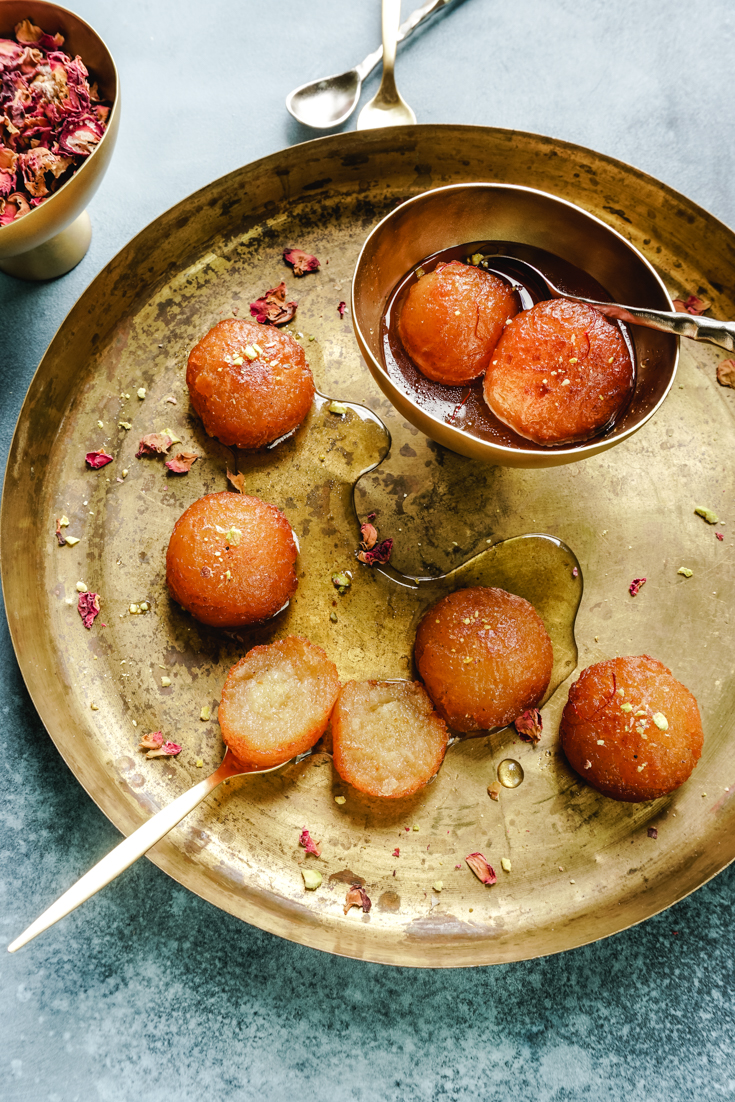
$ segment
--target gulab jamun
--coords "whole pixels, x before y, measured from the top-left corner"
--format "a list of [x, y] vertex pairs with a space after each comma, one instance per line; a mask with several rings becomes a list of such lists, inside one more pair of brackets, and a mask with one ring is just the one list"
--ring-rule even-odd
[[652, 800], [672, 792], [687, 780], [700, 757], [703, 743], [703, 732], [697, 703], [692, 693], [659, 661], [645, 655], [636, 657], [619, 657], [587, 667], [572, 686], [562, 716], [560, 731], [563, 749], [572, 768], [601, 793], [616, 800], [634, 802]]
[[226, 445], [247, 449], [258, 449], [289, 433], [302, 422], [309, 410], [315, 391], [313, 378], [302, 346], [289, 333], [253, 321], [232, 318], [222, 320], [202, 338], [189, 355], [186, 378], [192, 404], [203, 421], [206, 432]]
[[295, 566], [297, 546], [291, 526], [282, 511], [256, 497], [225, 491], [204, 496], [190, 505], [176, 522], [169, 542], [166, 559], [166, 579], [171, 596], [197, 619], [206, 624], [218, 627], [235, 628], [259, 623], [272, 617], [287, 603], [297, 588]]
[[262, 769], [278, 765], [310, 749], [325, 732], [340, 686], [336, 667], [320, 647], [301, 637], [289, 636], [270, 644], [255, 647], [229, 671], [223, 688], [218, 718], [224, 741], [238, 761]]
[[552, 644], [542, 620], [529, 601], [498, 588], [477, 586], [458, 590], [441, 599], [424, 614], [417, 631], [414, 651], [416, 666], [437, 709], [452, 729], [463, 732], [499, 728], [512, 722], [527, 709], [537, 707], [548, 688], [553, 666]]
[[425, 690], [419, 683], [404, 681], [350, 681], [340, 690], [332, 717], [333, 759], [336, 770], [342, 779], [363, 793], [376, 797], [399, 798], [414, 794], [436, 774], [443, 760], [448, 740], [447, 726], [436, 712]]
[[555, 299], [540, 302], [512, 318], [498, 342], [486, 371], [483, 387], [485, 401], [496, 417], [523, 437], [547, 446], [579, 442], [591, 438], [613, 422], [625, 408], [632, 394], [634, 383], [634, 368], [622, 331], [591, 306], [564, 299]]
[[485, 370], [505, 324], [518, 310], [518, 302], [513, 288], [497, 276], [459, 261], [437, 264], [434, 270], [424, 275], [411, 287], [401, 310], [398, 325], [399, 336], [408, 355], [421, 372], [431, 380], [448, 385], [461, 385], [471, 382]]

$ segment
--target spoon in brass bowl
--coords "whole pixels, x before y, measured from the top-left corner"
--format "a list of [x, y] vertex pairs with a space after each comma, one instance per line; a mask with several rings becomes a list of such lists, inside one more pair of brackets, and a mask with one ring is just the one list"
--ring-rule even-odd
[[16, 951], [85, 902], [141, 857], [223, 782], [241, 775], [262, 775], [300, 761], [314, 753], [314, 749], [267, 769], [249, 769], [235, 759], [228, 748], [221, 764], [214, 773], [196, 784], [152, 816], [149, 820], [131, 834], [85, 874], [7, 947], [9, 952]]
[[382, 0], [383, 73], [380, 86], [375, 96], [361, 111], [357, 123], [357, 131], [395, 125], [416, 123], [415, 113], [401, 97], [396, 86], [394, 74], [398, 30], [400, 19], [401, 0]]
[[603, 302], [567, 293], [557, 287], [535, 267], [526, 262], [512, 257], [490, 255], [480, 262], [480, 267], [512, 281], [518, 280], [524, 285], [535, 291], [539, 299], [564, 298], [592, 306], [608, 318], [634, 324], [698, 341], [706, 341], [735, 353], [735, 323], [722, 321], [680, 312], [670, 312]]
[[[353, 68], [343, 73], [307, 83], [293, 90], [286, 99], [286, 106], [289, 112], [297, 121], [316, 129], [327, 129], [339, 126], [347, 120], [356, 108], [360, 98], [363, 82], [384, 55], [382, 45]], [[398, 30], [397, 43], [403, 42], [422, 23], [435, 12], [447, 5], [452, 0], [429, 0], [413, 12]]]

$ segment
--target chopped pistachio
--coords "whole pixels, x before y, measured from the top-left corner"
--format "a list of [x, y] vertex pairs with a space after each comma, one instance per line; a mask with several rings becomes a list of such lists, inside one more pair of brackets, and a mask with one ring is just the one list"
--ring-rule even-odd
[[336, 401], [332, 401], [328, 408], [330, 412], [336, 415], [345, 415], [348, 411], [348, 407], [342, 403]]
[[145, 387], [140, 387], [137, 391], [137, 397], [141, 400], [145, 399], [147, 391]]
[[162, 687], [169, 687], [171, 684], [171, 680], [168, 676], [165, 676], [161, 677], [161, 683]]
[[334, 802], [341, 806], [346, 803], [346, 797], [340, 795], [334, 796]]
[[232, 574], [231, 576], [231, 571], [228, 569], [225, 573], [225, 577], [227, 580], [231, 580]]
[[441, 892], [443, 888], [443, 881], [437, 879], [432, 886], [433, 890], [437, 892]]
[[693, 576], [693, 570], [683, 566], [678, 569], [677, 573], [686, 577], [689, 578]]
[[128, 473], [128, 469], [123, 469], [122, 472], [122, 476], [123, 478], [127, 477]]
[[233, 357], [232, 364], [236, 366], [241, 366], [244, 362], [244, 358], [241, 356]]
[[258, 358], [258, 354], [252, 346], [248, 344], [244, 349], [244, 353], [247, 358], [252, 361]]
[[315, 890], [322, 884], [322, 876], [319, 871], [312, 869], [306, 869], [302, 868], [301, 871], [304, 882], [305, 890]]
[[68, 527], [70, 523], [68, 518], [64, 514], [58, 521], [60, 527]]
[[351, 585], [351, 579], [346, 572], [334, 573], [331, 579], [334, 586], [338, 589], [340, 593], [344, 593]]
[[204, 763], [203, 764], [203, 759], [199, 758], [197, 758], [195, 764], [197, 768], [202, 768]]
[[658, 729], [664, 731], [668, 730], [668, 721], [665, 715], [660, 712], [656, 712], [652, 718], [654, 723]]
[[133, 615], [139, 614], [140, 610], [139, 605], [135, 603], [131, 603], [129, 607], [129, 613]]
[[132, 424], [128, 422], [124, 421], [120, 421], [122, 422], [119, 422], [119, 427], [121, 427], [125, 430], [127, 431], [131, 429], [132, 428]]
[[699, 506], [694, 509], [695, 514], [701, 517], [709, 524], [716, 524], [719, 519], [716, 513], [711, 510], [701, 506]]
[[86, 583], [82, 581], [78, 581], [76, 584], [76, 590], [81, 593], [87, 591], [87, 587]]
[[235, 547], [239, 546], [242, 536], [242, 531], [236, 527], [232, 527], [224, 533], [225, 541], [231, 546]]
[[93, 711], [99, 710], [98, 706], [96, 703], [92, 702], [90, 705], [91, 710], [95, 710]]
[[635, 716], [637, 717], [646, 716], [648, 712], [644, 709], [640, 709], [635, 712]]
[[417, 832], [420, 830], [420, 826], [418, 824], [414, 824], [412, 830], [413, 828], [413, 831]]
[[308, 339], [310, 342], [315, 340], [315, 336], [314, 335], [310, 335], [308, 338]]
[[209, 705], [205, 705], [200, 712], [200, 720], [207, 722], [211, 717], [211, 708]]
[[511, 860], [508, 858], [501, 858], [501, 866], [505, 872], [511, 872]]
[[426, 274], [424, 269], [422, 267], [419, 267], [415, 270], [415, 274], [418, 280], [421, 278]]
[[628, 713], [632, 711], [632, 706], [631, 704], [626, 702], [626, 703], [621, 704], [621, 710], [626, 713]]
[[336, 614], [333, 610], [330, 614], [330, 620], [333, 624], [337, 622], [337, 616]]
[[66, 536], [66, 543], [70, 546], [74, 546], [80, 541], [78, 537], [70, 536]]
[[140, 611], [144, 613], [148, 611], [150, 607], [149, 603], [146, 601], [139, 603], [139, 607]]
[[470, 264], [474, 265], [478, 265], [483, 259], [483, 253], [475, 253], [470, 256], [469, 260]]
[[172, 445], [182, 442], [175, 432], [169, 428], [163, 430], [164, 435], [167, 435], [170, 439]]

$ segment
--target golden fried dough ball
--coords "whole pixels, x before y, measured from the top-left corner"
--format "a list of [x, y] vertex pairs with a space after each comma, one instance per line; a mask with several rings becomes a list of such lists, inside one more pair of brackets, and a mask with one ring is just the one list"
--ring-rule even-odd
[[445, 754], [448, 736], [444, 721], [437, 715], [427, 694], [419, 683], [407, 682], [350, 681], [342, 688], [333, 712], [332, 727], [334, 764], [341, 778], [359, 790], [371, 796], [395, 798], [411, 795], [425, 785], [437, 772]]
[[229, 671], [223, 688], [218, 718], [225, 743], [239, 762], [263, 769], [282, 763], [310, 749], [325, 732], [340, 686], [336, 667], [321, 648], [301, 637], [289, 636], [270, 644], [255, 647]]
[[177, 521], [169, 542], [166, 560], [166, 579], [171, 596], [197, 619], [212, 626], [234, 628], [259, 623], [272, 617], [285, 605], [296, 590], [297, 580], [294, 565], [297, 555], [297, 547], [291, 526], [281, 511], [257, 498], [230, 492], [219, 492], [202, 497], [189, 506]]
[[495, 275], [457, 261], [438, 264], [433, 271], [421, 277], [410, 289], [403, 306], [398, 323], [399, 335], [407, 353], [424, 375], [437, 382], [453, 385], [465, 384], [476, 378], [485, 370], [507, 319], [517, 313], [518, 305], [515, 293], [510, 285]]
[[560, 731], [563, 749], [572, 768], [603, 794], [619, 800], [632, 802], [651, 800], [674, 791], [689, 777], [701, 754], [703, 734], [698, 707], [694, 697], [661, 662], [644, 655], [637, 657], [621, 657], [598, 663], [585, 669], [571, 688], [562, 717]]
[[484, 398], [492, 413], [520, 435], [542, 445], [565, 444], [587, 440], [597, 434], [623, 411], [633, 391], [634, 368], [621, 330], [592, 307], [563, 299], [542, 301], [516, 316], [505, 329], [495, 349], [484, 379]]
[[426, 612], [418, 627], [415, 644], [415, 662], [432, 700], [451, 728], [464, 732], [502, 727], [512, 722], [527, 709], [538, 706], [548, 686], [553, 666], [552, 645], [543, 623], [530, 602], [501, 589], [478, 586], [455, 591], [442, 599]]
[[310, 408], [314, 393], [314, 382], [303, 348], [290, 334], [254, 321], [232, 318], [221, 321], [203, 337], [189, 355], [186, 379], [192, 404], [202, 420], [206, 431], [226, 445], [249, 449], [260, 448], [288, 433], [301, 423]]

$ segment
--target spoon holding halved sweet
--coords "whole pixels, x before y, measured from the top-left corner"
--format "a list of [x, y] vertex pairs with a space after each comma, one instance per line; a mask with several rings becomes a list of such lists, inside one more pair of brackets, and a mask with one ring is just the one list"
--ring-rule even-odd
[[554, 284], [536, 268], [527, 262], [513, 257], [489, 255], [479, 263], [482, 268], [512, 281], [517, 280], [536, 293], [539, 299], [564, 298], [592, 306], [605, 316], [609, 318], [665, 332], [699, 341], [707, 341], [735, 353], [735, 323], [722, 321], [680, 312], [656, 310], [600, 301], [564, 292]]

